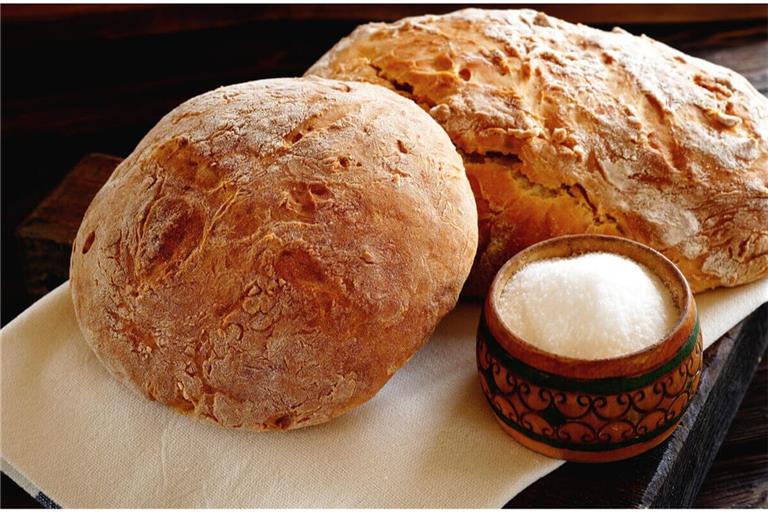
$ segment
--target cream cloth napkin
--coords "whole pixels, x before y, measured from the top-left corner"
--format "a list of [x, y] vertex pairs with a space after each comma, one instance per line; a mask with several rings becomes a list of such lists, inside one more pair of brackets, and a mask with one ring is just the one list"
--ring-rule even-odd
[[[85, 344], [74, 317], [68, 284], [64, 284], [40, 300], [2, 330], [1, 353], [2, 360], [1, 447], [4, 467], [11, 476], [39, 488], [62, 507], [500, 507], [521, 490], [564, 463], [534, 453], [518, 445], [498, 427], [479, 389], [474, 352], [480, 306], [461, 304], [443, 320], [427, 345], [367, 404], [325, 425], [286, 433], [258, 433], [232, 431], [180, 416], [118, 384], [108, 375]], [[706, 346], [768, 299], [768, 278], [751, 285], [697, 296]]]

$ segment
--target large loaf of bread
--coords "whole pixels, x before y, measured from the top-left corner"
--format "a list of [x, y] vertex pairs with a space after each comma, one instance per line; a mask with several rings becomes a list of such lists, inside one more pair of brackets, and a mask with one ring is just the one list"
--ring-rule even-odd
[[529, 10], [487, 10], [469, 9], [442, 16], [427, 16], [361, 26], [331, 49], [306, 74], [373, 82], [394, 89], [421, 105], [443, 126], [461, 154], [477, 201], [481, 242], [465, 292], [482, 295], [496, 271], [510, 255], [538, 241], [561, 234], [589, 232], [621, 235], [643, 242], [663, 252], [681, 268], [695, 291], [750, 282], [768, 273], [768, 101], [738, 73], [686, 55], [645, 36], [637, 37], [619, 29], [607, 32], [569, 23]]
[[381, 87], [312, 78], [256, 81], [224, 87], [191, 99], [164, 116], [120, 165], [89, 206], [73, 246], [70, 279], [75, 312], [84, 337], [106, 368], [117, 378], [148, 397], [184, 413], [230, 427], [280, 431], [326, 422], [371, 398], [426, 341], [441, 318], [453, 308], [470, 269], [478, 239], [475, 206], [461, 160], [444, 131], [416, 105]]

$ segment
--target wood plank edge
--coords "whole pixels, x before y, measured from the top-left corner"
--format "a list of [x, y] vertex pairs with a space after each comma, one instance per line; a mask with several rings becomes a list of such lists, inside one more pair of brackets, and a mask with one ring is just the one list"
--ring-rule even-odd
[[89, 169], [97, 168], [99, 166], [107, 165], [115, 167], [121, 162], [123, 158], [101, 153], [88, 153], [80, 159], [59, 183], [27, 217], [19, 225], [14, 232], [17, 239], [42, 239], [62, 243], [71, 243], [71, 228], [67, 226], [61, 226], [58, 230], [54, 228], [53, 239], [50, 232], [40, 230], [40, 223], [44, 222], [48, 230], [51, 225], [50, 218], [40, 213], [47, 207], [57, 202], [72, 182], [80, 178], [79, 174]]

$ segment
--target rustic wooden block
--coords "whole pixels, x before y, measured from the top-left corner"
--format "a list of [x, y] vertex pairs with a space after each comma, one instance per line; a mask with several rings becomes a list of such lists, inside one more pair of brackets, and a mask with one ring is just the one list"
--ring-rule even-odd
[[38, 298], [68, 279], [71, 246], [86, 210], [94, 196], [109, 177], [121, 159], [116, 157], [100, 154], [90, 154], [81, 159], [55, 190], [29, 215], [16, 231], [24, 264], [26, 290], [31, 298]]
[[768, 508], [768, 398], [768, 354], [764, 354], [725, 440], [702, 486], [699, 494], [694, 504], [694, 508]]
[[[669, 440], [643, 455], [619, 462], [589, 465], [569, 463], [530, 486], [508, 503], [508, 507], [538, 508], [599, 507], [686, 507], [692, 504], [751, 380], [760, 357], [768, 345], [768, 305], [763, 305], [747, 319], [735, 327], [706, 352], [700, 389], [680, 424]], [[68, 278], [70, 248], [82, 218], [93, 197], [120, 162], [120, 158], [99, 154], [89, 154], [81, 160], [62, 182], [34, 211], [20, 226], [17, 233], [26, 267], [27, 289], [32, 297], [40, 297]]]

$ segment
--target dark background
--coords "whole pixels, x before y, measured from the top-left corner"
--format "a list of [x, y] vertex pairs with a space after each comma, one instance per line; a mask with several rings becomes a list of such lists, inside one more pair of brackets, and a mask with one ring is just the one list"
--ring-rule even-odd
[[[1, 10], [2, 64], [1, 206], [2, 210], [2, 325], [8, 322], [31, 303], [24, 291], [23, 267], [14, 233], [20, 223], [85, 153], [96, 152], [125, 156], [161, 116], [187, 98], [225, 84], [270, 77], [300, 75], [332, 45], [359, 24], [370, 21], [390, 21], [411, 15], [448, 12], [462, 7], [457, 5], [236, 5], [209, 6], [83, 5], [3, 5]], [[761, 73], [768, 55], [768, 8], [764, 5], [599, 5], [533, 5], [551, 15], [604, 28], [619, 24], [632, 33], [645, 33], [679, 49], [705, 58], [730, 45], [744, 48], [743, 59], [756, 61], [755, 73]], [[700, 505], [758, 505], [740, 500], [737, 486], [754, 485], [768, 503], [768, 407], [766, 392], [768, 373], [763, 364], [744, 403], [750, 406], [748, 426], [730, 436], [704, 485]], [[3, 475], [1, 506], [35, 505]]]

